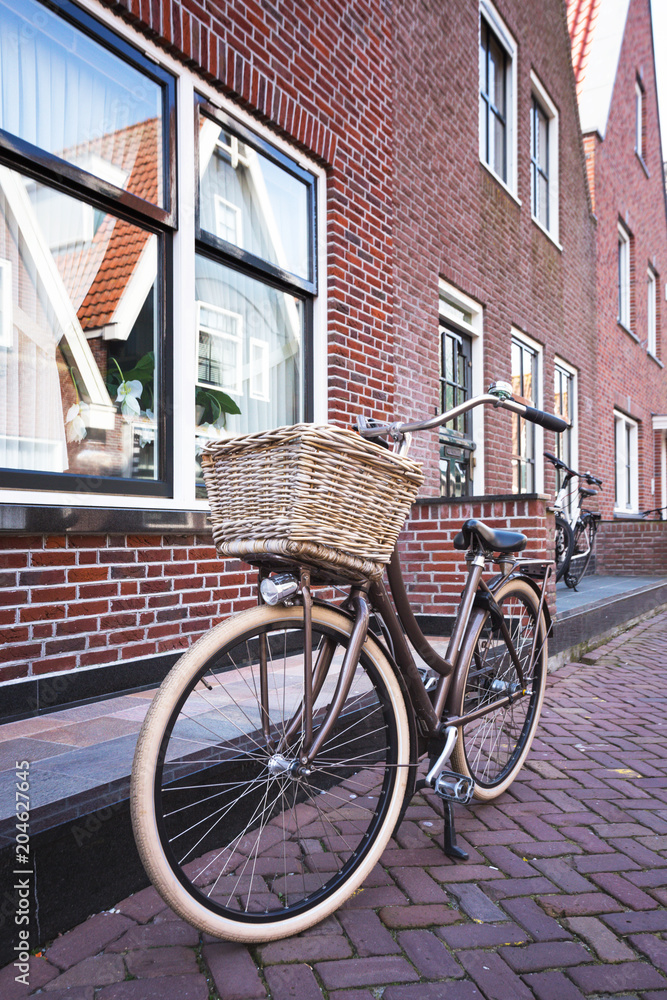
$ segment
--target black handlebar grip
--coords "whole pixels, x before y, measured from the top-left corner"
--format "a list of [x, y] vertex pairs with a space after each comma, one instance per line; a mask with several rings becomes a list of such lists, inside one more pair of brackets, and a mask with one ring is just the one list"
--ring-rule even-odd
[[526, 405], [524, 415], [526, 419], [542, 426], [549, 430], [560, 433], [566, 430], [569, 426], [568, 422], [557, 416]]

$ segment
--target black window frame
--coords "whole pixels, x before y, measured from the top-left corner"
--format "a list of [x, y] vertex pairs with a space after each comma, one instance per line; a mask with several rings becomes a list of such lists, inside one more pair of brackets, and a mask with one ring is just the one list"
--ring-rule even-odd
[[249, 129], [226, 112], [210, 104], [202, 95], [195, 93], [195, 177], [200, 178], [199, 155], [200, 116], [203, 116], [257, 151], [306, 185], [308, 202], [308, 238], [309, 254], [308, 263], [309, 277], [305, 278], [270, 262], [202, 228], [200, 210], [200, 185], [198, 179], [195, 186], [195, 253], [246, 275], [278, 290], [298, 297], [303, 302], [304, 332], [302, 351], [302, 421], [307, 422], [313, 421], [314, 403], [313, 353], [313, 326], [314, 304], [318, 286], [317, 259], [317, 178], [272, 144]]
[[157, 461], [159, 478], [151, 480], [1, 468], [3, 488], [30, 491], [47, 491], [53, 493], [88, 493], [122, 497], [171, 497], [173, 493], [173, 369], [173, 264], [172, 235], [177, 230], [176, 93], [177, 78], [144, 54], [107, 26], [69, 0], [36, 0], [42, 5], [131, 65], [162, 88], [162, 116], [163, 128], [162, 149], [165, 207], [160, 207], [93, 175], [65, 160], [0, 129], [0, 163], [51, 188], [137, 226], [155, 235], [158, 240], [158, 263], [157, 292], [159, 300], [158, 339], [156, 348], [160, 353], [157, 375], [159, 410], [157, 417]]
[[[509, 183], [508, 172], [508, 144], [509, 140], [507, 104], [508, 100], [508, 69], [510, 56], [502, 43], [485, 18], [480, 16], [480, 46], [484, 54], [484, 87], [480, 89], [480, 96], [485, 106], [484, 135], [485, 144], [484, 153], [484, 162], [505, 184]], [[503, 56], [503, 72], [504, 84], [503, 88], [504, 106], [501, 110], [491, 100], [489, 92], [490, 66], [490, 47], [489, 40], [492, 35]], [[494, 118], [503, 125], [502, 173], [498, 173], [490, 158], [490, 139], [491, 125]]]
[[[473, 478], [473, 454], [475, 447], [472, 430], [472, 410], [458, 418], [454, 427], [450, 421], [439, 430], [440, 484], [441, 495], [448, 497], [468, 496], [472, 494]], [[443, 412], [448, 408], [446, 397], [447, 386], [453, 390], [453, 406], [472, 398], [472, 338], [469, 334], [458, 329], [452, 320], [441, 320], [439, 329], [440, 335], [440, 405]], [[453, 492], [451, 476], [443, 477], [442, 462], [450, 459], [465, 458], [467, 465], [465, 483], [461, 494]], [[456, 357], [463, 360], [464, 381], [462, 385], [457, 378], [453, 381], [447, 378], [446, 369], [446, 352], [448, 339], [458, 345]]]

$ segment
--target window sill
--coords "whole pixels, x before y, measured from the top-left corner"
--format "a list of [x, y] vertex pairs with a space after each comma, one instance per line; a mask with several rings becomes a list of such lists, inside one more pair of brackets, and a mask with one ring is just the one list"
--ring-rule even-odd
[[112, 534], [145, 533], [152, 534], [206, 532], [211, 531], [207, 511], [84, 507], [9, 505], [0, 505], [0, 534]]
[[532, 221], [536, 226], [554, 245], [562, 254], [563, 247], [551, 232], [543, 226], [541, 222], [534, 216], [531, 216]]
[[642, 514], [637, 510], [629, 510], [615, 509], [613, 513], [613, 518], [616, 519], [643, 520]]
[[654, 362], [662, 369], [665, 367], [663, 362], [654, 354], [650, 351], [647, 350], [647, 354], [650, 359]]
[[522, 207], [522, 202], [501, 177], [495, 173], [495, 171], [486, 163], [480, 159], [480, 165], [491, 178], [502, 188], [519, 207]]
[[644, 160], [642, 155], [635, 150], [636, 156], [647, 178], [651, 176], [648, 168]]
[[441, 496], [418, 498], [416, 502], [417, 506], [444, 506], [458, 504], [493, 503], [500, 502], [529, 501], [539, 500], [546, 501], [552, 499], [549, 495], [537, 492], [530, 493], [484, 494], [469, 495], [458, 497], [449, 497]]
[[625, 333], [634, 341], [640, 344], [640, 340], [638, 336], [624, 324], [621, 320], [617, 320], [617, 324], [620, 329]]

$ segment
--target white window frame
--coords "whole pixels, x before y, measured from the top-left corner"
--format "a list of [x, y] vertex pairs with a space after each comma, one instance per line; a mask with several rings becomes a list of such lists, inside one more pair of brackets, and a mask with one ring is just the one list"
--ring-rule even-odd
[[[214, 194], [214, 201], [215, 223], [215, 235], [237, 246], [242, 246], [242, 213], [241, 208], [218, 194]], [[229, 240], [226, 234], [229, 228], [225, 223], [223, 217], [223, 212], [229, 213], [230, 209], [234, 220], [234, 228], [235, 234], [233, 239]]]
[[[515, 39], [495, 7], [489, 0], [479, 0], [478, 37], [478, 59], [481, 46], [481, 29], [482, 19], [487, 22], [498, 42], [506, 52], [508, 59], [505, 83], [506, 89], [506, 135], [507, 179], [503, 179], [486, 160], [486, 150], [484, 144], [485, 124], [480, 107], [479, 112], [479, 158], [481, 163], [492, 175], [513, 197], [520, 204], [518, 196], [517, 165], [517, 80], [518, 46]], [[478, 85], [478, 105], [479, 103], [479, 83]]]
[[639, 483], [638, 466], [638, 435], [639, 425], [637, 421], [620, 411], [614, 410], [615, 499], [614, 504], [614, 512], [619, 513], [638, 513], [639, 509], [638, 492]]
[[[197, 301], [197, 372], [195, 377], [198, 387], [217, 389], [232, 395], [243, 396], [243, 316], [207, 302]], [[201, 381], [199, 377], [199, 336], [201, 331], [235, 345], [235, 379], [233, 385], [219, 385]], [[232, 333], [219, 330], [202, 322], [201, 316], [204, 310], [232, 319], [236, 332]]]
[[[544, 350], [543, 346], [523, 331], [512, 326], [510, 333], [510, 378], [511, 376], [511, 341], [517, 341], [522, 343], [533, 351], [536, 356], [536, 376], [535, 395], [533, 404], [535, 408], [543, 409], [543, 384]], [[544, 449], [544, 432], [541, 426], [531, 422], [530, 426], [534, 429], [534, 488], [532, 492], [543, 493], [544, 489], [544, 464], [540, 459]]]
[[643, 114], [644, 92], [639, 79], [635, 79], [635, 151], [638, 157], [643, 161], [644, 159], [643, 136]]
[[13, 346], [13, 311], [12, 288], [12, 264], [10, 260], [0, 259], [0, 298], [2, 311], [0, 325], [0, 348], [10, 350]]
[[618, 234], [618, 321], [627, 331], [631, 331], [631, 277], [630, 264], [631, 236], [627, 229], [619, 222], [617, 226]]
[[317, 258], [318, 292], [312, 302], [312, 351], [313, 417], [314, 423], [326, 423], [328, 418], [327, 337], [327, 177], [325, 169], [244, 110], [95, 0], [76, 0], [82, 8], [134, 47], [174, 75], [176, 79], [176, 140], [178, 165], [177, 180], [180, 198], [179, 228], [173, 237], [173, 273], [179, 276], [172, 289], [173, 369], [177, 376], [173, 380], [172, 404], [175, 412], [188, 418], [174, 420], [172, 432], [172, 460], [175, 471], [170, 498], [122, 495], [123, 482], [119, 480], [117, 494], [101, 494], [0, 488], [0, 503], [7, 505], [59, 506], [163, 510], [208, 510], [208, 502], [195, 496], [194, 457], [194, 424], [196, 379], [178, 378], [178, 372], [192, 372], [198, 350], [195, 284], [195, 215], [184, 204], [182, 192], [192, 192], [193, 210], [196, 180], [194, 166], [196, 162], [195, 99], [196, 93], [281, 151], [315, 178], [317, 214], [315, 229], [317, 235], [313, 250]]
[[650, 267], [647, 271], [647, 351], [653, 357], [657, 359], [657, 276]]
[[569, 431], [564, 432], [570, 434], [570, 458], [572, 469], [578, 467], [578, 405], [578, 370], [559, 356], [557, 354], [554, 358], [554, 373], [557, 366], [572, 377], [572, 388], [571, 411], [573, 419]]
[[[560, 248], [559, 235], [559, 117], [557, 108], [550, 98], [546, 90], [535, 73], [531, 71], [530, 75], [532, 96], [540, 107], [547, 120], [548, 140], [548, 205], [549, 221], [547, 226], [532, 212], [533, 198], [531, 189], [531, 216], [533, 220]], [[531, 186], [532, 184], [532, 169], [531, 171]]]
[[[483, 309], [481, 304], [452, 285], [440, 279], [439, 284], [439, 317], [444, 321], [454, 322], [470, 337], [472, 370], [471, 387], [472, 396], [482, 395], [484, 391], [484, 346]], [[472, 460], [472, 495], [483, 495], [485, 491], [485, 482], [484, 406], [472, 409], [472, 435], [476, 445]]]

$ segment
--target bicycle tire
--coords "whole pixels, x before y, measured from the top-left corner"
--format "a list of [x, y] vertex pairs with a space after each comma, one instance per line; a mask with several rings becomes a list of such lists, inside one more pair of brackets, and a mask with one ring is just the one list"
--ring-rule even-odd
[[[567, 570], [565, 574], [565, 581], [568, 587], [575, 589], [586, 573], [592, 554], [596, 531], [596, 523], [594, 519], [585, 515], [577, 520], [573, 536], [573, 547]], [[583, 552], [579, 552], [579, 548], [583, 548]]]
[[[364, 645], [344, 708], [317, 758], [313, 775], [295, 775], [300, 740], [294, 735], [280, 762], [279, 749], [303, 701], [303, 607], [273, 608], [262, 606], [230, 618], [199, 639], [171, 670], [151, 705], [138, 739], [131, 783], [131, 810], [136, 843], [145, 868], [156, 889], [177, 914], [200, 930], [230, 940], [261, 943], [300, 932], [334, 912], [362, 883], [379, 858], [401, 815], [410, 769], [417, 765], [413, 722], [396, 669], [369, 634]], [[315, 605], [312, 613], [313, 657], [333, 653], [330, 668], [313, 704], [313, 731], [317, 730], [331, 696], [353, 625], [349, 618], [334, 609]], [[260, 636], [266, 636], [270, 728], [276, 752], [270, 753], [263, 741], [257, 664]]]
[[559, 581], [567, 571], [574, 546], [574, 535], [571, 526], [562, 516], [557, 514], [555, 518], [555, 534], [554, 538], [555, 550], [556, 576], [556, 581]]
[[[523, 765], [535, 735], [543, 702], [547, 671], [547, 630], [544, 612], [538, 617], [539, 599], [532, 585], [521, 578], [513, 578], [502, 584], [493, 595], [501, 607], [524, 672], [527, 694], [509, 705], [470, 723], [461, 729], [451, 758], [454, 769], [475, 781], [475, 798], [482, 801], [495, 799], [510, 786]], [[504, 692], [512, 693], [519, 688], [519, 676], [500, 630], [495, 628], [490, 614], [486, 612], [471, 623], [470, 645], [463, 644], [473, 649], [453, 691], [452, 704], [453, 714], [460, 716], [500, 698]], [[538, 633], [532, 669], [530, 663], [534, 633], [537, 628]]]

